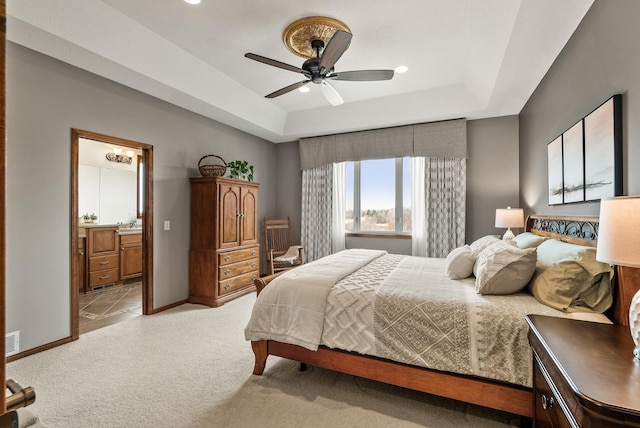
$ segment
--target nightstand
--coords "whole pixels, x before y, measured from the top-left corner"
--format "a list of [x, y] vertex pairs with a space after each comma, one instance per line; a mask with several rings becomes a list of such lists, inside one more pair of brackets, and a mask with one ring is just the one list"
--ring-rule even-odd
[[628, 327], [536, 315], [530, 315], [525, 318], [530, 326], [529, 339], [534, 355], [533, 390], [533, 427], [640, 427], [640, 363], [633, 359], [633, 346]]

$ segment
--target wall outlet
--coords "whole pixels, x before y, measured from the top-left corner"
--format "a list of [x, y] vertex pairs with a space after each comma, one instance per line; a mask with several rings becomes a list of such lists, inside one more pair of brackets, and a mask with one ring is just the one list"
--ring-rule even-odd
[[14, 355], [19, 353], [19, 331], [14, 331], [6, 334], [5, 339], [5, 352], [6, 350], [5, 356], [9, 356]]
[[165, 220], [164, 223], [164, 230], [166, 231], [170, 230], [170, 222], [169, 220]]

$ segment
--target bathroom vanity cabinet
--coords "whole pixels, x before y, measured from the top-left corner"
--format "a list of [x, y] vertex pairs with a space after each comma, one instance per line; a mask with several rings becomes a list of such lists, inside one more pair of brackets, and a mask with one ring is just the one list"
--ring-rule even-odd
[[87, 240], [87, 266], [88, 278], [87, 291], [112, 283], [118, 282], [120, 273], [119, 269], [120, 245], [119, 226], [98, 226], [86, 228]]
[[128, 233], [120, 235], [120, 280], [122, 281], [135, 278], [142, 276], [142, 253], [143, 249], [142, 242], [142, 234], [138, 233], [132, 234]]

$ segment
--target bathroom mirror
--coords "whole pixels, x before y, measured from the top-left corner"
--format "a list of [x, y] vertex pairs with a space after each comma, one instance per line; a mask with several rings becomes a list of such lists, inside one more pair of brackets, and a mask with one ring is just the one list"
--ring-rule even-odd
[[138, 216], [138, 195], [137, 154], [133, 154], [131, 164], [119, 162], [109, 161], [106, 155], [113, 152], [113, 146], [104, 143], [82, 139], [79, 152], [78, 179], [78, 215], [95, 214], [97, 217], [96, 224], [114, 224], [135, 221]]

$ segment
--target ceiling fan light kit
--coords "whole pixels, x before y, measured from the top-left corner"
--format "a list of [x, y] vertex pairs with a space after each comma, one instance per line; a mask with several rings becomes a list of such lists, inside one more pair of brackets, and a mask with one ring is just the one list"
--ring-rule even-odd
[[327, 80], [360, 81], [369, 81], [388, 80], [393, 79], [394, 70], [363, 70], [340, 72], [334, 72], [334, 65], [349, 47], [352, 35], [348, 26], [340, 21], [329, 17], [313, 16], [296, 20], [286, 28], [283, 34], [283, 40], [287, 48], [293, 53], [306, 59], [301, 68], [252, 53], [244, 54], [247, 58], [279, 68], [303, 74], [306, 79], [302, 81], [292, 84], [266, 95], [266, 98], [274, 98], [282, 95], [311, 83], [319, 84], [326, 99], [334, 106], [343, 105], [343, 99], [334, 87]]

